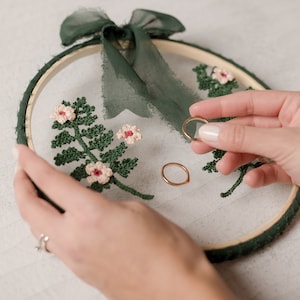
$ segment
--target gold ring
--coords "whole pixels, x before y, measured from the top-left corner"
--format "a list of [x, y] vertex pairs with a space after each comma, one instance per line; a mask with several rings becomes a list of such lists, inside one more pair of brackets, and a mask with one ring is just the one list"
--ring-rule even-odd
[[187, 131], [186, 128], [187, 124], [188, 124], [193, 121], [200, 121], [206, 124], [208, 123], [208, 120], [205, 119], [200, 117], [190, 117], [186, 119], [182, 125], [182, 131], [183, 133], [189, 140], [194, 141], [203, 141], [199, 138], [196, 138], [191, 136]]
[[50, 252], [47, 248], [47, 242], [49, 241], [49, 237], [43, 234], [42, 233], [39, 237], [39, 245], [34, 248], [38, 251], [41, 251]]
[[[179, 163], [175, 162], [171, 162], [164, 165], [163, 165], [161, 173], [164, 181], [168, 184], [174, 186], [179, 186], [188, 183], [190, 180], [190, 175], [188, 169], [183, 165]], [[186, 178], [184, 181], [180, 182], [174, 182], [168, 179], [165, 174], [165, 168], [170, 166], [176, 166], [180, 168], [185, 172], [187, 177]]]

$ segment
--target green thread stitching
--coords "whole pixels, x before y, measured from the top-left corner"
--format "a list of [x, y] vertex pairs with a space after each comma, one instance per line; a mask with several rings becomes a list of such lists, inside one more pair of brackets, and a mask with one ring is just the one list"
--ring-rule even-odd
[[[199, 90], [208, 91], [208, 97], [215, 97], [227, 95], [233, 93], [233, 89], [239, 88], [239, 84], [235, 79], [224, 84], [222, 84], [217, 80], [212, 78], [212, 75], [216, 67], [213, 67], [210, 74], [207, 73], [207, 64], [201, 64], [192, 69], [196, 74], [198, 85]], [[262, 163], [259, 162], [255, 163], [249, 163], [242, 166], [237, 169], [239, 173], [239, 177], [232, 186], [225, 192], [221, 192], [220, 195], [223, 198], [230, 196], [234, 191], [242, 182], [244, 176], [247, 172], [249, 168], [256, 168], [262, 165]], [[207, 164], [201, 169], [210, 173], [217, 172], [216, 165], [226, 153], [227, 152], [219, 149], [212, 150], [213, 160], [206, 163]], [[225, 122], [233, 118], [219, 118], [212, 121]], [[246, 89], [249, 90], [253, 88], [249, 87]]]
[[200, 90], [208, 90], [208, 97], [216, 97], [231, 94], [233, 89], [239, 87], [238, 82], [235, 80], [229, 81], [225, 84], [221, 84], [218, 80], [212, 78], [212, 74], [213, 74], [216, 67], [212, 68], [210, 75], [207, 74], [207, 67], [209, 67], [205, 64], [201, 64], [192, 69], [196, 73], [197, 77], [198, 86]]
[[[106, 131], [106, 128], [101, 124], [93, 125], [98, 117], [94, 114], [95, 107], [87, 104], [85, 96], [78, 99], [73, 103], [62, 101], [62, 104], [73, 108], [76, 116], [74, 120], [66, 122], [62, 124], [55, 120], [51, 128], [61, 131], [51, 142], [51, 148], [59, 148], [68, 145], [76, 141], [81, 147], [82, 151], [70, 145], [67, 149], [64, 149], [54, 157], [55, 164], [58, 166], [67, 164], [76, 161], [86, 160], [85, 162], [76, 167], [70, 175], [74, 178], [79, 181], [88, 177], [85, 167], [90, 163], [95, 163], [99, 161], [103, 163], [108, 163], [113, 173], [108, 182], [104, 184], [94, 182], [88, 187], [96, 191], [101, 192], [105, 189], [109, 189], [111, 184], [114, 184], [121, 189], [145, 200], [153, 199], [154, 195], [144, 194], [139, 192], [132, 188], [127, 186], [119, 181], [115, 176], [116, 173], [126, 179], [130, 173], [137, 165], [138, 158], [127, 158], [119, 160], [125, 152], [127, 147], [123, 141], [118, 146], [103, 153], [103, 150], [109, 146], [113, 140], [113, 130]], [[97, 149], [100, 153], [98, 158], [92, 151]], [[87, 126], [88, 128], [81, 129], [81, 126]], [[73, 130], [73, 136], [69, 131]]]

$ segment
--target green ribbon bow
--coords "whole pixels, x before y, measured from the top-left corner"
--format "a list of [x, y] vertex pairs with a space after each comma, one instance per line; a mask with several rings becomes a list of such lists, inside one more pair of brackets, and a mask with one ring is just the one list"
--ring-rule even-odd
[[80, 9], [65, 19], [61, 27], [60, 35], [63, 45], [67, 46], [72, 44], [79, 39], [87, 36], [99, 37], [103, 47], [103, 91], [105, 114], [105, 118], [112, 118], [127, 109], [142, 117], [149, 117], [151, 113], [151, 104], [159, 111], [169, 124], [181, 133], [181, 125], [188, 116], [188, 107], [199, 97], [188, 88], [176, 77], [150, 39], [157, 38], [167, 39], [171, 35], [185, 30], [184, 26], [175, 18], [169, 15], [149, 10], [138, 9], [134, 11], [129, 23], [119, 28], [101, 9]]

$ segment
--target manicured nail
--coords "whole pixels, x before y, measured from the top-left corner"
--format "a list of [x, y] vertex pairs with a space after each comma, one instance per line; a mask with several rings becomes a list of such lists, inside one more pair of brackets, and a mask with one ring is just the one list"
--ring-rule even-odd
[[199, 136], [205, 143], [205, 141], [210, 142], [214, 142], [218, 140], [219, 133], [220, 129], [219, 127], [215, 125], [206, 124], [202, 126], [201, 126], [198, 131]]
[[18, 162], [19, 154], [19, 153], [16, 147], [16, 146], [12, 148], [12, 154], [16, 162], [17, 160]]
[[12, 148], [12, 155], [14, 158], [16, 162], [14, 170], [14, 174], [15, 174], [21, 169], [20, 165], [18, 161], [19, 153], [17, 148], [16, 147], [16, 146]]
[[17, 162], [14, 169], [14, 174], [15, 174], [20, 170], [22, 169], [19, 163]]

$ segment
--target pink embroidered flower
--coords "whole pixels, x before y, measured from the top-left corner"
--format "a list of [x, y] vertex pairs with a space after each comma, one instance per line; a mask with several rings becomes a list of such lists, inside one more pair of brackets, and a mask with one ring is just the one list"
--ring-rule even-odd
[[104, 165], [102, 162], [99, 161], [95, 163], [89, 163], [86, 167], [85, 169], [87, 174], [91, 176], [86, 177], [88, 182], [90, 184], [97, 182], [101, 184], [104, 184], [108, 182], [113, 174], [112, 170]]
[[63, 124], [68, 121], [73, 121], [76, 117], [74, 110], [72, 107], [63, 105], [64, 104], [60, 104], [56, 106], [54, 112], [49, 116], [53, 119], [54, 119], [61, 124]]
[[116, 133], [118, 139], [123, 139], [125, 140], [127, 144], [133, 144], [137, 141], [141, 140], [142, 136], [139, 129], [135, 126], [133, 126], [126, 124], [127, 125], [123, 125], [121, 129]]
[[212, 76], [212, 78], [218, 80], [221, 84], [225, 84], [229, 81], [235, 80], [231, 72], [215, 67]]

